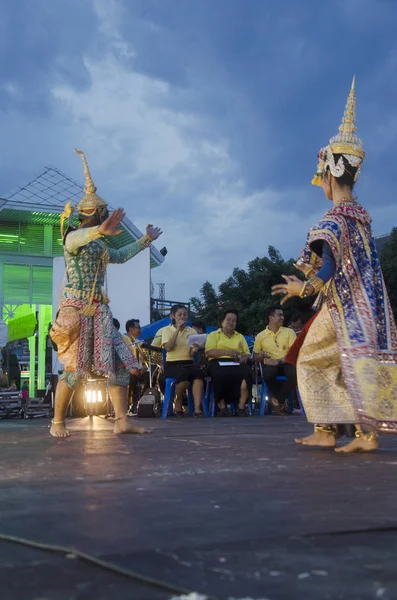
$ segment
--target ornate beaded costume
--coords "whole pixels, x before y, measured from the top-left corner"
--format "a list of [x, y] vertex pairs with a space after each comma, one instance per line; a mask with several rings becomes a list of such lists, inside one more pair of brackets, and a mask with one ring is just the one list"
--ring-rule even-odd
[[[58, 348], [58, 355], [65, 368], [63, 377], [70, 388], [75, 388], [81, 378], [96, 375], [108, 378], [110, 383], [128, 386], [130, 370], [136, 367], [136, 361], [119, 332], [115, 329], [105, 288], [106, 271], [108, 263], [124, 263], [151, 244], [151, 240], [146, 236], [118, 250], [109, 247], [99, 232], [99, 226], [89, 227], [75, 230], [69, 225], [64, 240], [64, 251], [67, 281], [63, 294], [59, 312], [51, 330], [51, 336]], [[84, 216], [92, 216], [98, 208], [105, 213], [106, 203], [95, 193], [96, 189], [92, 181], [84, 154], [79, 151], [83, 157], [86, 179], [85, 198], [78, 204], [78, 212]], [[70, 219], [72, 211], [69, 203], [61, 221], [62, 228], [65, 217]]]
[[[304, 341], [300, 340], [297, 364], [298, 384], [303, 404], [309, 422], [326, 424], [347, 423], [366, 423], [382, 431], [397, 431], [397, 332], [382, 274], [371, 226], [371, 218], [365, 209], [353, 199], [332, 207], [310, 231], [303, 262], [315, 265], [315, 258], [321, 256], [324, 242], [329, 245], [335, 262], [335, 271], [333, 277], [323, 289], [323, 303], [316, 317], [305, 332]], [[355, 99], [354, 80], [340, 132], [322, 154], [323, 163], [319, 167], [317, 175], [321, 177], [327, 166], [335, 177], [341, 176], [339, 161], [335, 164], [333, 154], [342, 154], [350, 164], [360, 168], [364, 155], [361, 143], [355, 133]]]

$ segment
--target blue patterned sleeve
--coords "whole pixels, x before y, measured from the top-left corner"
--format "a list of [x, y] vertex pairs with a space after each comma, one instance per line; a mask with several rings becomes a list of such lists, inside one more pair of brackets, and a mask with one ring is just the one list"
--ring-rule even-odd
[[334, 276], [336, 268], [336, 264], [330, 247], [327, 242], [323, 242], [322, 247], [322, 265], [317, 273], [317, 277], [321, 279], [325, 284]]
[[334, 220], [328, 219], [324, 219], [317, 224], [314, 228], [312, 228], [309, 234], [308, 240], [311, 250], [321, 257], [322, 255], [324, 241], [329, 246], [335, 262], [338, 263], [340, 259], [341, 233], [341, 229], [338, 223]]
[[150, 238], [146, 235], [136, 241], [132, 243], [125, 246], [120, 249], [108, 248], [109, 252], [109, 263], [125, 263], [136, 255], [141, 251], [150, 246], [151, 242]]

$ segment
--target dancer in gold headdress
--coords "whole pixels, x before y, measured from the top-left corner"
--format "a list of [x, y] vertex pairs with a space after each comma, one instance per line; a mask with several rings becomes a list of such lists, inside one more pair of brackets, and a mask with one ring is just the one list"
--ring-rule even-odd
[[[325, 300], [311, 324], [300, 347], [297, 362], [298, 385], [308, 421], [315, 424], [315, 432], [306, 438], [295, 440], [302, 445], [336, 447], [334, 424], [355, 423], [357, 431], [354, 441], [336, 450], [344, 452], [375, 450], [378, 446], [377, 431], [397, 432], [397, 333], [371, 229], [371, 217], [351, 194], [365, 156], [361, 140], [356, 136], [355, 115], [355, 86], [354, 78], [339, 132], [319, 154], [319, 165], [312, 183], [322, 187], [327, 199], [333, 201], [333, 206], [309, 232], [307, 244], [299, 269], [308, 277], [305, 283], [294, 276], [284, 276], [285, 283], [273, 286], [273, 294], [285, 294], [282, 303], [294, 296], [305, 297], [321, 293]], [[367, 432], [363, 431], [362, 425], [367, 426]]]
[[107, 379], [115, 413], [115, 433], [144, 433], [144, 429], [131, 427], [127, 417], [127, 390], [130, 372], [135, 366], [135, 362], [121, 335], [113, 325], [112, 315], [108, 305], [109, 301], [104, 289], [107, 264], [125, 262], [150, 245], [161, 234], [161, 230], [149, 224], [142, 238], [118, 250], [111, 248], [103, 238], [121, 234], [120, 224], [125, 215], [121, 208], [109, 215], [106, 202], [98, 195], [90, 174], [84, 153], [76, 150], [82, 157], [86, 182], [84, 198], [79, 202], [77, 209], [80, 225], [78, 229], [73, 228], [73, 210], [70, 203], [66, 204], [65, 211], [61, 217], [61, 230], [64, 247], [67, 279], [59, 312], [50, 332], [51, 339], [57, 345], [59, 358], [65, 368], [57, 387], [55, 399], [55, 412], [50, 432], [55, 437], [68, 437], [70, 433], [65, 426], [67, 408], [74, 391], [81, 380], [99, 376]]

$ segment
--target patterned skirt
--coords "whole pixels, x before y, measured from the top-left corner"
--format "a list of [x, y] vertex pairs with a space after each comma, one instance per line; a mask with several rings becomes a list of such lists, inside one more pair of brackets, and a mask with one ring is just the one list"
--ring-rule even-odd
[[[78, 299], [69, 298], [63, 300], [59, 311], [50, 333], [51, 338], [58, 348], [58, 356], [65, 369], [65, 374], [73, 372], [75, 381], [95, 375], [108, 378], [110, 384], [128, 385], [130, 371], [137, 367], [137, 361], [113, 324], [112, 314], [107, 304], [97, 302], [94, 317], [84, 316], [81, 311], [87, 304]], [[73, 378], [69, 376], [66, 380], [71, 382]]]
[[297, 368], [298, 387], [308, 422], [319, 424], [348, 424], [358, 422], [354, 407], [343, 378], [335, 328], [327, 307], [323, 306], [311, 324], [298, 355]]

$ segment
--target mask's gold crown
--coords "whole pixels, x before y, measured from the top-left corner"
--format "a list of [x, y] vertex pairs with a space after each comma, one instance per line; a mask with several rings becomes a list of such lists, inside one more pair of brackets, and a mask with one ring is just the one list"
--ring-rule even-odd
[[365, 157], [362, 140], [356, 134], [356, 107], [355, 84], [355, 78], [354, 76], [339, 131], [337, 135], [331, 138], [329, 145], [325, 148], [320, 150], [319, 157], [319, 162], [316, 174], [312, 181], [313, 184], [321, 186], [323, 174], [328, 166], [332, 174], [336, 177], [343, 175], [345, 169], [343, 160], [339, 159], [337, 163], [334, 162], [333, 155], [340, 154], [344, 156], [351, 166], [358, 167], [356, 178], [357, 178], [359, 169]]
[[84, 171], [86, 183], [84, 190], [85, 194], [84, 198], [80, 201], [77, 207], [78, 212], [84, 216], [88, 217], [93, 216], [98, 208], [106, 207], [107, 205], [105, 201], [100, 196], [95, 193], [97, 189], [92, 179], [85, 155], [82, 151], [75, 149], [76, 154], [81, 155], [84, 167]]
[[365, 154], [362, 141], [356, 134], [356, 107], [355, 84], [355, 76], [354, 76], [341, 124], [339, 128], [339, 133], [330, 140], [330, 147], [333, 154], [347, 154], [361, 158], [363, 161]]

